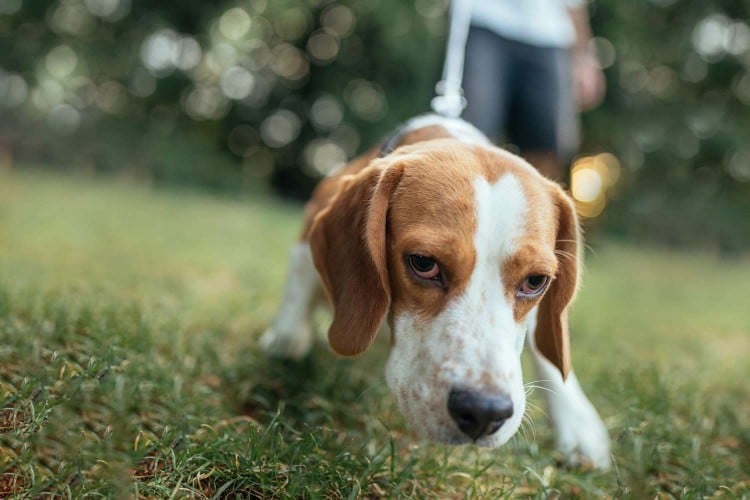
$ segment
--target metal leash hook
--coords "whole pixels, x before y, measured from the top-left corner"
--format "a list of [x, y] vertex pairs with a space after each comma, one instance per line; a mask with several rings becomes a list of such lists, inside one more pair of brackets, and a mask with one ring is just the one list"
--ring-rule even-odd
[[459, 118], [467, 104], [466, 99], [463, 94], [462, 85], [465, 51], [471, 20], [471, 15], [473, 0], [451, 0], [450, 22], [445, 61], [443, 71], [442, 80], [437, 83], [435, 90], [437, 95], [431, 100], [431, 106], [434, 112], [443, 116], [451, 118]]

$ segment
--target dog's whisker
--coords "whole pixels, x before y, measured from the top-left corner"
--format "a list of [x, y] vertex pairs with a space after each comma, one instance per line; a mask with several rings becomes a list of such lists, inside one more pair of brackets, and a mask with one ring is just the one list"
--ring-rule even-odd
[[[532, 425], [524, 425], [523, 437], [526, 442], [530, 444], [536, 441], [536, 428]], [[532, 421], [526, 421], [530, 423]]]
[[[522, 430], [524, 437], [528, 443], [536, 440], [536, 433], [535, 422], [531, 417], [530, 413], [527, 408], [524, 412], [519, 429]], [[532, 440], [529, 440], [528, 433], [530, 432], [532, 436]]]
[[517, 433], [514, 436], [514, 438], [522, 439], [528, 443], [529, 441], [530, 443], [528, 432], [528, 426], [526, 425], [529, 421], [521, 419], [522, 420]]
[[549, 418], [541, 407], [537, 405], [531, 404], [527, 404], [527, 411], [530, 410], [537, 412], [548, 418]]
[[550, 388], [539, 384], [541, 383], [552, 382], [549, 380], [545, 380], [537, 380], [528, 382], [524, 384], [525, 392], [527, 397], [532, 394], [535, 389], [546, 391], [550, 393], [554, 392]]
[[557, 256], [562, 258], [567, 259], [570, 261], [575, 261], [579, 258], [578, 257], [572, 253], [561, 250], [555, 250], [554, 252]]
[[530, 381], [529, 381], [524, 384], [525, 386], [548, 382], [552, 382], [552, 380], [550, 379], [538, 379]]
[[548, 422], [551, 422], [551, 419], [547, 413], [540, 407], [536, 405], [530, 404], [527, 403], [528, 409], [532, 409], [536, 412], [540, 413]]
[[531, 395], [535, 389], [537, 389], [549, 392], [549, 393], [553, 393], [555, 391], [553, 391], [547, 387], [543, 386], [539, 386], [533, 385], [531, 386], [525, 386], [525, 391], [527, 396]]

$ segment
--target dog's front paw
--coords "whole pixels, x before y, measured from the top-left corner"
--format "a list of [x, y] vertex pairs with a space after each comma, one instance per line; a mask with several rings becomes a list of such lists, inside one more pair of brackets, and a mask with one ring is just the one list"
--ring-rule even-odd
[[302, 360], [310, 351], [313, 344], [313, 337], [311, 328], [307, 325], [302, 325], [296, 328], [280, 328], [275, 325], [268, 328], [259, 339], [259, 345], [262, 351], [267, 355], [271, 357], [278, 357], [296, 360]]
[[576, 467], [589, 466], [603, 470], [609, 469], [611, 464], [610, 443], [609, 436], [606, 428], [593, 406], [587, 404], [576, 408], [568, 408], [565, 413], [565, 418], [556, 425], [556, 448], [562, 454], [567, 465]]

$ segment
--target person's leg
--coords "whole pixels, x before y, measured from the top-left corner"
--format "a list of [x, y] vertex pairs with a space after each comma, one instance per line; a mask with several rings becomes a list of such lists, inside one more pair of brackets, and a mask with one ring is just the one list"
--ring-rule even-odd
[[463, 118], [481, 130], [490, 140], [497, 141], [504, 132], [507, 110], [506, 102], [507, 88], [507, 57], [500, 42], [500, 37], [489, 31], [481, 28], [471, 27], [466, 47], [463, 84], [464, 94], [467, 100], [467, 106], [463, 114]]
[[538, 171], [548, 178], [555, 181], [560, 182], [564, 181], [566, 176], [563, 170], [563, 166], [554, 153], [546, 151], [525, 151], [521, 150], [521, 156], [534, 166]]
[[543, 175], [560, 182], [566, 178], [564, 167], [572, 158], [578, 148], [578, 120], [572, 86], [570, 61], [568, 52], [564, 49], [531, 47], [519, 44], [519, 48], [514, 54], [517, 71], [515, 77], [512, 98], [514, 103], [509, 132], [514, 143], [518, 146], [522, 156], [535, 166]]

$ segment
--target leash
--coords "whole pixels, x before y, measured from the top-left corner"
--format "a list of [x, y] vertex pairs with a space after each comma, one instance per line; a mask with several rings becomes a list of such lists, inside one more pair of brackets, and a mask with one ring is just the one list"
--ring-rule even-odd
[[[436, 95], [431, 101], [431, 108], [435, 114], [448, 118], [459, 118], [466, 106], [467, 101], [463, 95], [462, 85], [464, 65], [465, 49], [470, 25], [473, 0], [450, 0], [450, 20], [445, 59], [442, 78], [436, 85]], [[380, 158], [387, 156], [398, 146], [404, 135], [409, 129], [411, 122], [403, 124], [389, 136], [385, 140], [380, 149], [378, 156]]]
[[464, 67], [465, 49], [470, 25], [473, 0], [451, 0], [450, 15], [450, 21], [445, 61], [443, 69], [442, 80], [436, 84], [436, 95], [431, 102], [431, 107], [435, 113], [450, 118], [459, 118], [466, 105], [467, 101], [463, 94], [462, 85]]

